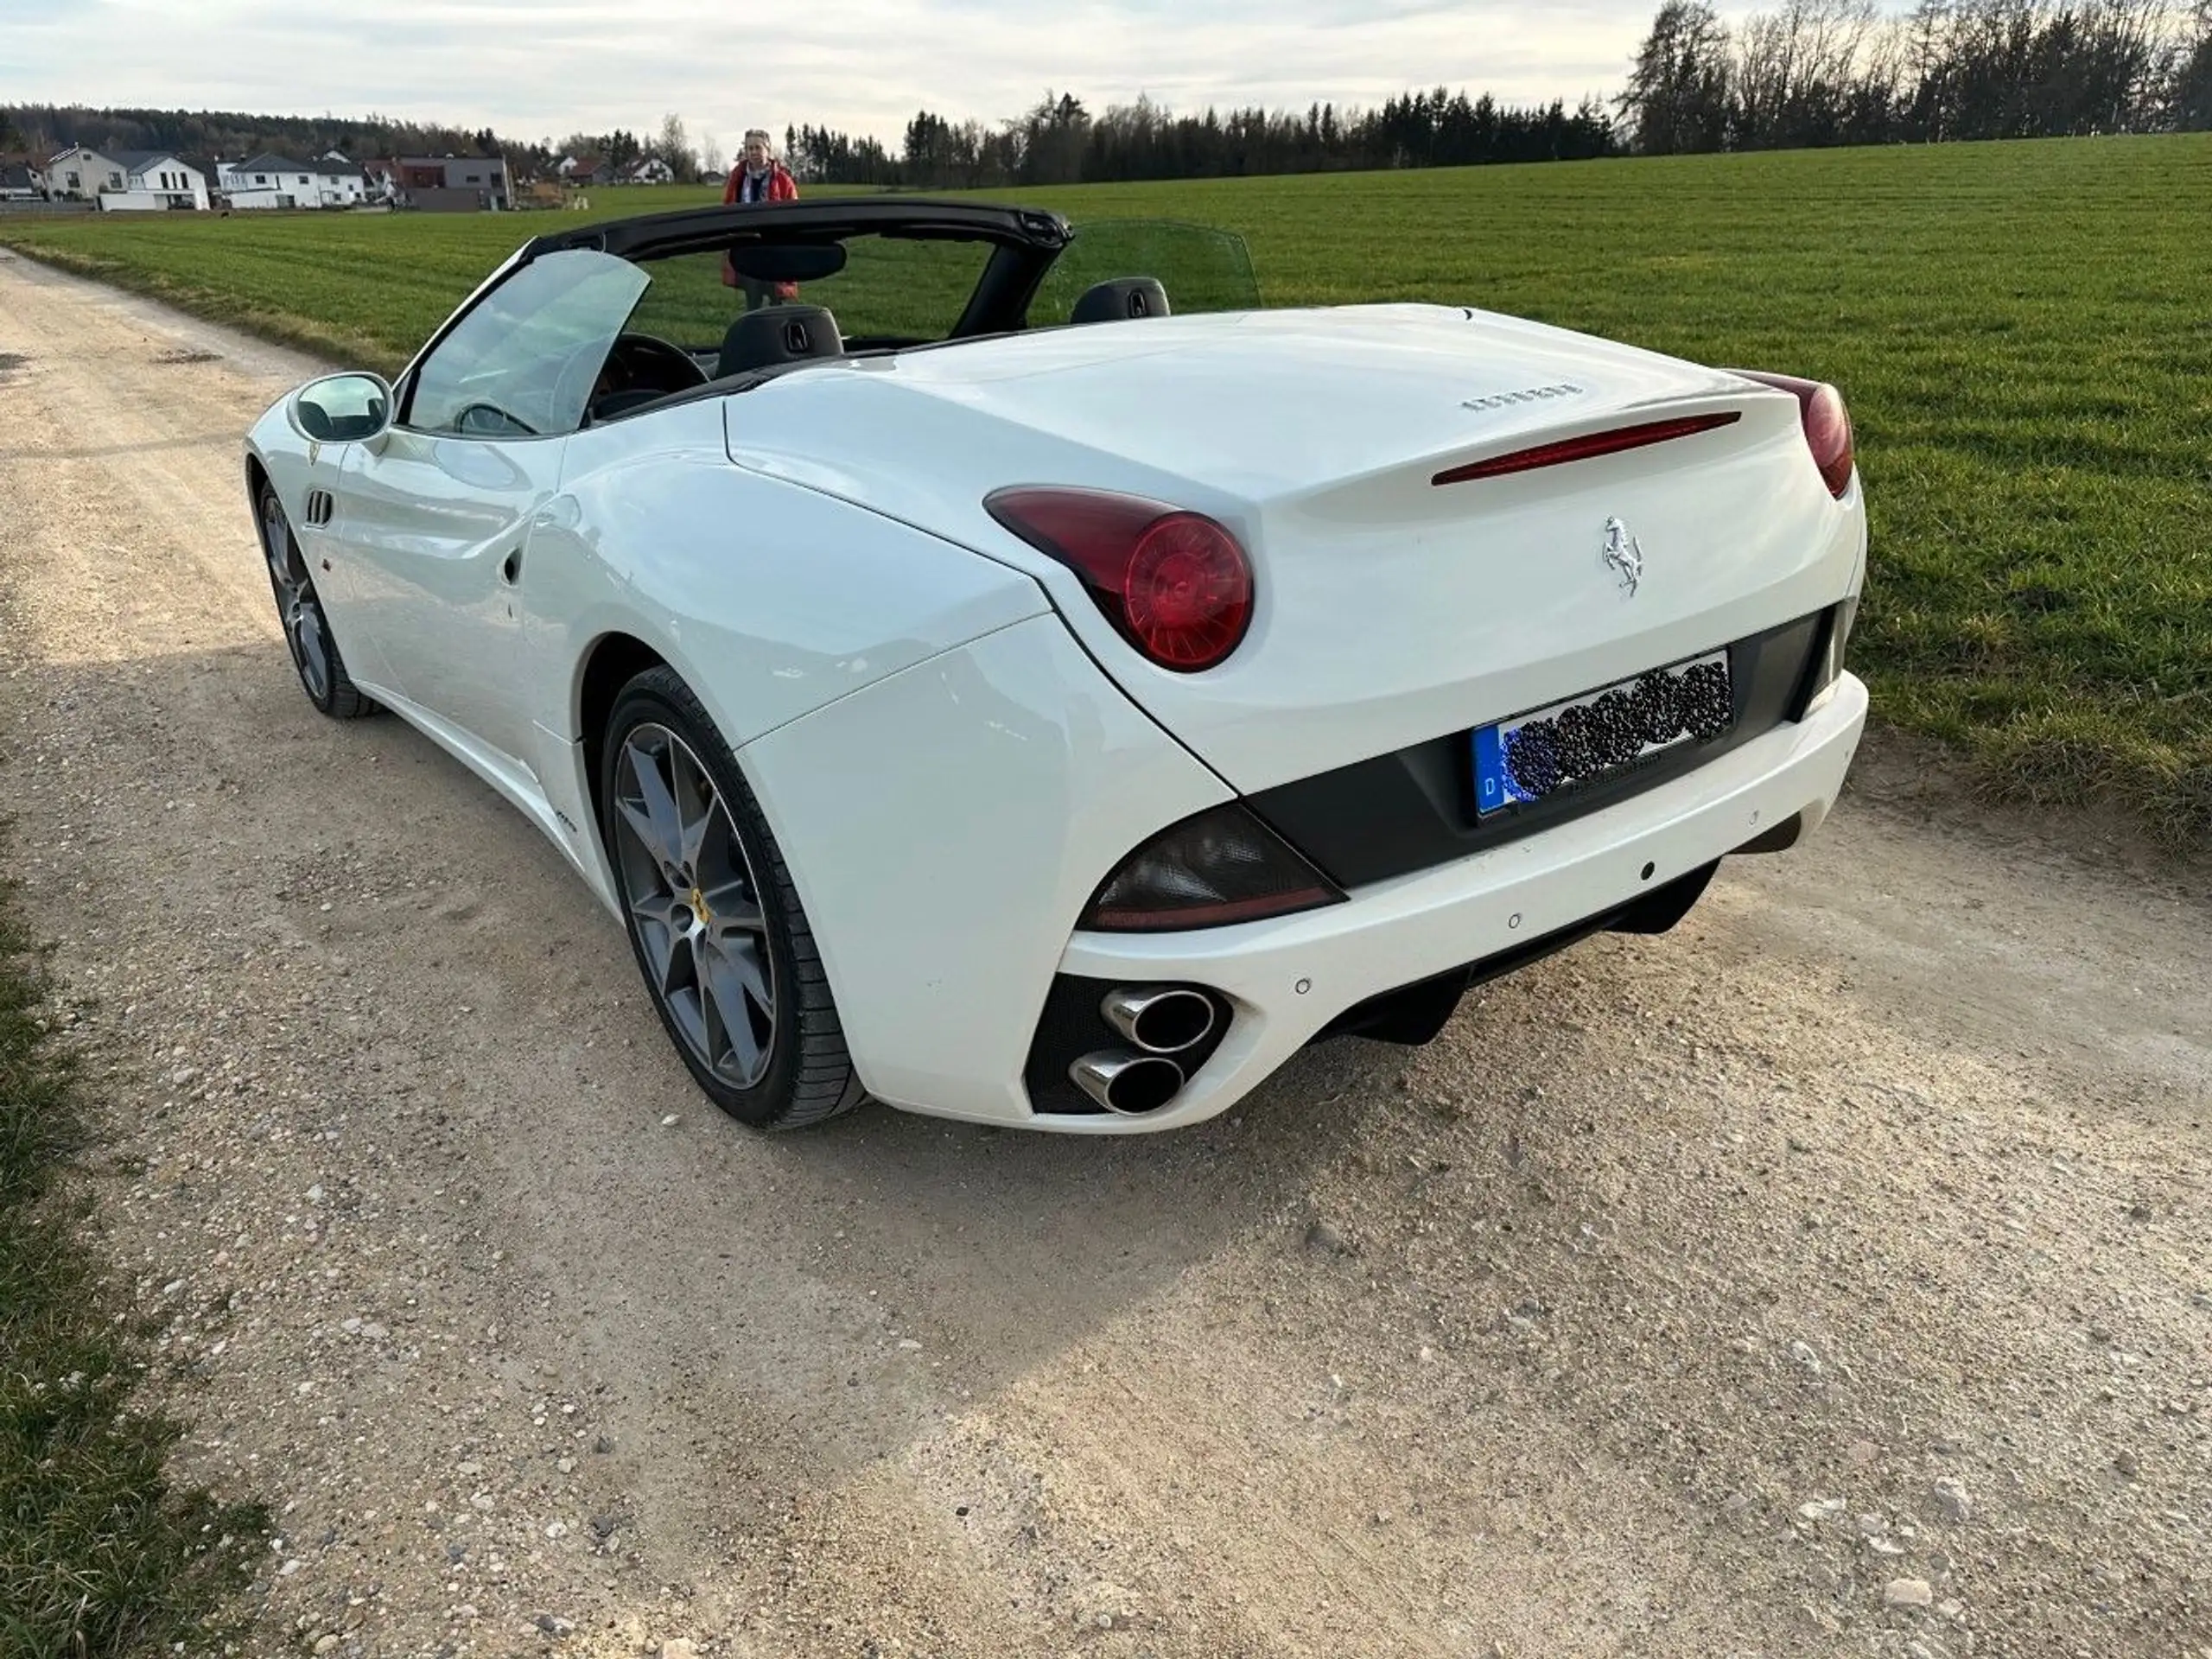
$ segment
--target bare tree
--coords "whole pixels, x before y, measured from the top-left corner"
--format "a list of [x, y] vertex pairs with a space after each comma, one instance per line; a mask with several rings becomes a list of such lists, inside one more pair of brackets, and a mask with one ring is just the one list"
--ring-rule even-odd
[[671, 111], [664, 117], [658, 137], [649, 147], [651, 153], [658, 157], [680, 179], [690, 179], [697, 173], [698, 164], [691, 149], [685, 124], [679, 114]]
[[1616, 104], [1633, 126], [1635, 148], [1645, 154], [1669, 154], [1714, 149], [1725, 143], [1729, 106], [1730, 46], [1728, 32], [1712, 7], [1700, 0], [1669, 0], [1661, 8], [1638, 53], [1627, 87]]
[[1789, 0], [1779, 10], [1754, 16], [1743, 27], [1733, 80], [1738, 142], [1745, 147], [1833, 143], [1840, 140], [1849, 94], [1859, 78], [1861, 59], [1876, 32], [1877, 13], [1872, 0]]
[[2196, 8], [2191, 35], [2177, 53], [2177, 62], [2170, 92], [2171, 122], [2182, 130], [2212, 130], [2212, 0], [2201, 0]]

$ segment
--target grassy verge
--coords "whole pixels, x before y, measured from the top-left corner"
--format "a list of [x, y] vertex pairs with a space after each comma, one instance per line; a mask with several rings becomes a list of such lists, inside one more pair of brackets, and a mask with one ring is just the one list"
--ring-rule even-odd
[[[2116, 808], [2171, 845], [2212, 838], [2212, 134], [1764, 154], [997, 193], [1058, 207], [1077, 220], [1157, 216], [1228, 227], [1247, 238], [1267, 304], [1414, 299], [1481, 305], [1710, 362], [1816, 375], [1842, 386], [1854, 414], [1875, 545], [1853, 663], [1873, 684], [1878, 719], [1961, 747], [1990, 793], [2046, 804]], [[0, 241], [213, 316], [378, 367], [401, 362], [460, 297], [523, 238], [575, 216], [547, 213], [211, 219], [179, 214], [0, 221]], [[686, 205], [675, 192], [593, 196], [596, 214]]]
[[184, 1428], [142, 1399], [144, 1333], [132, 1327], [126, 1303], [82, 1243], [84, 1210], [59, 1189], [85, 1133], [75, 1071], [53, 1044], [40, 1014], [44, 975], [14, 909], [12, 885], [0, 883], [0, 1655], [10, 1659], [89, 1659], [184, 1643], [194, 1653], [219, 1649], [226, 1607], [263, 1545], [267, 1519], [257, 1507], [222, 1503], [207, 1491], [171, 1483], [167, 1456]]

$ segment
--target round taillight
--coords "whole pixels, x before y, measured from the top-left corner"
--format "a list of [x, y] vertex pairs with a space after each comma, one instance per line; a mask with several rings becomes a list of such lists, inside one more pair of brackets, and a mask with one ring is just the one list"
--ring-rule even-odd
[[1801, 419], [1807, 443], [1831, 493], [1840, 499], [1847, 492], [1854, 464], [1853, 436], [1849, 414], [1840, 393], [1833, 385], [1819, 384], [1809, 397], [1801, 401]]
[[1793, 393], [1799, 402], [1802, 433], [1821, 478], [1832, 495], [1840, 499], [1847, 493], [1855, 465], [1854, 439], [1848, 410], [1839, 390], [1832, 385], [1785, 375], [1751, 371], [1735, 371], [1745, 378]]
[[1023, 540], [1076, 570], [1099, 608], [1148, 660], [1172, 671], [1195, 672], [1217, 666], [1236, 651], [1249, 628], [1254, 608], [1255, 584], [1251, 563], [1237, 539], [1221, 524], [1200, 513], [1118, 493], [1057, 487], [1016, 487], [995, 492], [984, 504], [993, 517]]
[[1241, 549], [1222, 526], [1198, 514], [1178, 512], [1154, 521], [1141, 536], [1128, 558], [1122, 591], [1128, 626], [1147, 654], [1166, 667], [1199, 670], [1222, 661], [1241, 640], [1251, 613], [1253, 592], [1251, 572]]

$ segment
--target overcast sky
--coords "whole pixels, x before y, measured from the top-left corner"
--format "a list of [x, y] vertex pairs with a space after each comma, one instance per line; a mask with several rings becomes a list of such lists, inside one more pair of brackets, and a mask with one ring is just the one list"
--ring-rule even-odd
[[650, 130], [671, 110], [729, 149], [745, 126], [816, 123], [896, 143], [917, 109], [993, 122], [1032, 105], [1046, 87], [1074, 92], [1094, 110], [1145, 93], [1175, 109], [1252, 104], [1300, 108], [1315, 100], [1371, 105], [1409, 86], [1448, 84], [1523, 103], [1615, 92], [1658, 0], [1158, 0], [1065, 6], [1015, 0], [775, 0], [748, 23], [746, 0], [660, 0], [639, 7], [595, 0], [83, 0], [67, 6], [0, 0], [0, 98], [31, 101], [442, 120], [524, 139], [620, 127]]

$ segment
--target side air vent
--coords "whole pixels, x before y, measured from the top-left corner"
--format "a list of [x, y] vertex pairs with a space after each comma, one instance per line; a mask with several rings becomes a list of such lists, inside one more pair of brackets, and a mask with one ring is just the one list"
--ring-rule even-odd
[[306, 503], [306, 523], [312, 527], [320, 527], [330, 523], [334, 512], [334, 500], [328, 492], [316, 488], [309, 490]]

